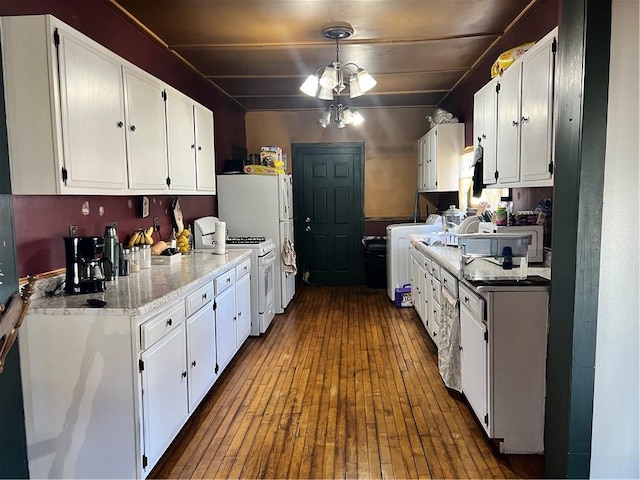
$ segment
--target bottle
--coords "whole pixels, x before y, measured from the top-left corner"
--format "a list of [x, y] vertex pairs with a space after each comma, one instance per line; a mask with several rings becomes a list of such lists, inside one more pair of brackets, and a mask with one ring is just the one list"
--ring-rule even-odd
[[134, 245], [131, 249], [130, 260], [130, 266], [129, 264], [130, 273], [134, 273], [139, 272], [140, 268], [139, 259], [139, 247]]
[[120, 253], [119, 272], [119, 276], [129, 276], [130, 254], [130, 249], [124, 248], [122, 244], [120, 244]]
[[507, 212], [506, 207], [502, 206], [499, 206], [496, 211], [495, 214], [495, 224], [498, 226], [503, 226], [507, 225]]
[[107, 225], [105, 228], [104, 241], [104, 253], [103, 255], [106, 260], [105, 271], [105, 280], [117, 280], [119, 267], [119, 241], [115, 227], [111, 225]]
[[170, 248], [174, 249], [177, 248], [177, 241], [176, 232], [175, 228], [172, 228], [172, 231], [170, 239]]

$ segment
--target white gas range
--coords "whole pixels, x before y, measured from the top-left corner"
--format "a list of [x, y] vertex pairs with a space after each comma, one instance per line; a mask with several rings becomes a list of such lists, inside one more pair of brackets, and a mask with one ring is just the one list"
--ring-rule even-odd
[[[256, 336], [265, 333], [275, 316], [274, 295], [274, 266], [276, 258], [275, 244], [273, 240], [263, 237], [227, 237], [225, 244], [225, 249], [243, 249], [251, 251], [251, 278], [250, 282], [251, 298], [251, 335]], [[219, 221], [217, 217], [204, 217], [194, 221], [194, 241], [196, 249], [214, 249], [215, 223]]]

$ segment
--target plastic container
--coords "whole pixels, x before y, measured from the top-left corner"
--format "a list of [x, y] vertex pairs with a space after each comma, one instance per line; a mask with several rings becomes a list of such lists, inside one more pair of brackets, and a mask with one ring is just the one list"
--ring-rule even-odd
[[130, 262], [129, 269], [130, 273], [135, 273], [139, 272], [140, 268], [139, 257], [139, 247], [135, 246], [134, 245], [131, 249], [130, 258]]
[[465, 279], [477, 281], [504, 280], [523, 280], [527, 278], [528, 272], [528, 247], [531, 243], [532, 236], [524, 234], [513, 234], [505, 233], [499, 234], [483, 233], [481, 234], [472, 234], [458, 235], [458, 242], [462, 250], [462, 271]]
[[150, 245], [141, 245], [139, 252], [139, 265], [141, 269], [146, 268], [151, 268], [151, 250]]

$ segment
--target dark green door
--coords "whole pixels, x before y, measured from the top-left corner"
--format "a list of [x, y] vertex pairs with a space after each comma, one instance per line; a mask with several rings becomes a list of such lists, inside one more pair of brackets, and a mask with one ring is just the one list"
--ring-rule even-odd
[[364, 144], [358, 143], [338, 144], [293, 144], [293, 182], [297, 261], [302, 281], [314, 285], [353, 285], [363, 283], [363, 258], [361, 241], [363, 229], [363, 178]]

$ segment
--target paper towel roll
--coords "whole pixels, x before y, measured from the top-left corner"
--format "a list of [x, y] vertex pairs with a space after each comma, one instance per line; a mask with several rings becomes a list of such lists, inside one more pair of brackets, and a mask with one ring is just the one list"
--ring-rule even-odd
[[214, 243], [214, 254], [225, 254], [226, 250], [226, 222], [215, 222]]

